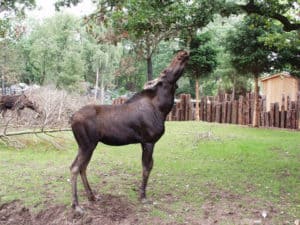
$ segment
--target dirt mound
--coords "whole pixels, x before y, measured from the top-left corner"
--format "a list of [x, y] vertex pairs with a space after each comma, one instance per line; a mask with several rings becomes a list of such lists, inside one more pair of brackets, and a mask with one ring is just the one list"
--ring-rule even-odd
[[18, 224], [23, 225], [31, 225], [32, 223], [32, 218], [31, 214], [28, 209], [23, 206], [22, 206], [21, 202], [16, 200], [17, 201], [9, 202], [11, 203], [6, 203], [0, 206], [0, 225], [14, 225]]
[[89, 203], [81, 204], [85, 211], [83, 215], [81, 216], [76, 215], [70, 208], [71, 207], [54, 205], [46, 207], [47, 209], [43, 210], [36, 214], [34, 214], [28, 209], [24, 207], [21, 201], [15, 201], [4, 204], [0, 207], [0, 225], [72, 225], [79, 225], [83, 224], [96, 225], [103, 224], [107, 225], [124, 224], [139, 224], [139, 221], [134, 210], [134, 205], [130, 203], [123, 198], [118, 196], [106, 195], [101, 195], [97, 201], [93, 203]]

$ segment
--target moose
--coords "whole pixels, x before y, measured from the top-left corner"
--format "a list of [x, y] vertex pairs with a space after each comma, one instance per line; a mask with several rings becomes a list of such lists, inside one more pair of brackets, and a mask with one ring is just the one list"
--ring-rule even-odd
[[20, 116], [20, 111], [24, 109], [26, 107], [38, 113], [39, 114], [41, 114], [40, 110], [39, 110], [37, 105], [29, 99], [26, 95], [22, 94], [23, 95], [5, 95], [0, 97], [0, 112], [2, 112], [2, 117], [4, 118], [7, 111], [8, 110], [12, 110], [12, 111], [16, 110], [17, 111], [17, 115]]
[[129, 99], [124, 104], [116, 105], [87, 105], [80, 109], [71, 116], [71, 125], [74, 136], [78, 146], [78, 153], [70, 168], [71, 172], [72, 198], [72, 208], [79, 213], [84, 213], [78, 202], [77, 187], [77, 178], [80, 173], [87, 196], [90, 201], [95, 201], [96, 198], [91, 189], [86, 174], [86, 170], [95, 148], [99, 142], [110, 145], [117, 146], [140, 143], [142, 148], [142, 182], [140, 188], [140, 199], [143, 203], [146, 199], [146, 188], [149, 176], [153, 166], [153, 158], [152, 156], [155, 144], [164, 133], [165, 129], [164, 123], [168, 114], [171, 110], [174, 104], [174, 97], [177, 86], [176, 82], [182, 75], [189, 58], [188, 51], [179, 51], [174, 58], [171, 63], [160, 75], [157, 79], [148, 83], [141, 92], [137, 93]]

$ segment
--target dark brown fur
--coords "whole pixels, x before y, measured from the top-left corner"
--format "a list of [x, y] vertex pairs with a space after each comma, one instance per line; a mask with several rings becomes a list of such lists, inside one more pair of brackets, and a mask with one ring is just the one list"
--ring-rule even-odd
[[24, 109], [26, 107], [38, 113], [40, 113], [40, 112], [36, 104], [31, 101], [26, 95], [8, 95], [4, 96], [1, 96], [0, 99], [0, 112], [2, 112], [2, 117], [4, 117], [8, 109], [13, 111], [16, 110], [19, 117], [20, 115], [20, 111]]
[[91, 189], [86, 176], [86, 169], [96, 146], [100, 142], [110, 145], [118, 146], [135, 143], [141, 143], [142, 147], [142, 155], [143, 177], [142, 184], [140, 190], [140, 199], [146, 199], [146, 188], [149, 175], [153, 166], [153, 162], [152, 155], [155, 144], [163, 134], [165, 130], [164, 124], [166, 117], [172, 108], [174, 103], [174, 95], [177, 87], [176, 83], [182, 74], [189, 57], [187, 52], [181, 51], [176, 56], [171, 63], [169, 67], [162, 72], [160, 76], [155, 82], [145, 86], [145, 89], [134, 96], [123, 104], [119, 105], [88, 105], [82, 108], [73, 115], [71, 121], [72, 130], [79, 147], [78, 153], [74, 161], [71, 166], [73, 203], [72, 204], [73, 208], [80, 211], [77, 193], [77, 176], [80, 173], [89, 200], [95, 200], [95, 197]]

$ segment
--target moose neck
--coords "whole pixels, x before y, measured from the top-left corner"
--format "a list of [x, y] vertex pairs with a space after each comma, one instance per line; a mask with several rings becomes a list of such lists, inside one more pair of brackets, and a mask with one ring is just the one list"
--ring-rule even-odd
[[174, 104], [174, 98], [177, 85], [172, 85], [167, 83], [163, 83], [160, 87], [157, 88], [156, 93], [157, 91], [156, 96], [153, 100], [153, 104], [155, 105], [157, 109], [163, 117], [165, 119], [169, 113], [171, 111]]
[[159, 110], [164, 117], [165, 118], [171, 110], [174, 104], [174, 102], [175, 92], [177, 88], [177, 84], [176, 83], [181, 76], [182, 76], [183, 72], [184, 69], [189, 57], [188, 53], [184, 51], [180, 51], [177, 55], [172, 61], [170, 65], [163, 71], [158, 79], [161, 82], [158, 82], [156, 92], [156, 96], [154, 102], [158, 107]]
[[151, 101], [151, 104], [155, 107], [155, 111], [159, 113], [164, 121], [171, 110], [174, 104], [174, 97], [177, 86], [176, 81], [182, 76], [184, 68], [188, 60], [189, 56], [188, 52], [184, 51], [180, 51], [176, 56], [168, 67], [161, 73], [159, 77], [154, 80], [147, 82], [144, 86], [144, 90], [138, 93], [128, 100], [127, 99], [126, 104], [133, 104], [138, 101], [147, 102]]

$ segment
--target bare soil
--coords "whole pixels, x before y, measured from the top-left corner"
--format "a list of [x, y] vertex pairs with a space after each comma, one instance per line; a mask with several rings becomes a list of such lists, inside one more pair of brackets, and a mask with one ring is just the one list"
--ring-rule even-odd
[[[18, 200], [7, 203], [0, 206], [0, 225], [95, 225], [113, 225], [118, 224], [125, 225], [156, 224], [161, 225], [167, 224], [173, 225], [182, 224], [203, 225], [226, 224], [246, 225], [269, 224], [294, 224], [294, 220], [278, 221], [273, 219], [279, 212], [270, 204], [262, 204], [252, 199], [244, 199], [240, 196], [224, 192], [215, 192], [211, 191], [211, 198], [199, 206], [201, 213], [190, 205], [184, 205], [185, 210], [175, 210], [168, 206], [177, 201], [171, 194], [162, 199], [160, 204], [153, 203], [144, 205], [140, 203], [135, 204], [128, 201], [125, 197], [106, 194], [98, 196], [99, 199], [95, 202], [86, 202], [81, 205], [84, 209], [84, 215], [77, 215], [69, 206], [59, 205], [51, 205], [45, 206], [43, 210], [37, 213], [33, 213], [30, 209], [26, 208], [22, 202]], [[153, 207], [163, 212], [170, 217], [163, 217], [151, 215]], [[264, 218], [263, 210], [266, 214]]]
[[21, 201], [15, 201], [4, 204], [0, 207], [0, 225], [72, 225], [81, 225], [85, 224], [96, 225], [103, 224], [107, 225], [122, 224], [138, 224], [139, 222], [134, 209], [135, 209], [134, 205], [126, 201], [120, 197], [109, 195], [102, 195], [96, 202], [90, 203], [83, 203], [82, 206], [84, 209], [84, 215], [77, 215], [70, 207], [61, 205], [50, 205], [43, 210], [37, 213], [33, 213], [23, 205]]

